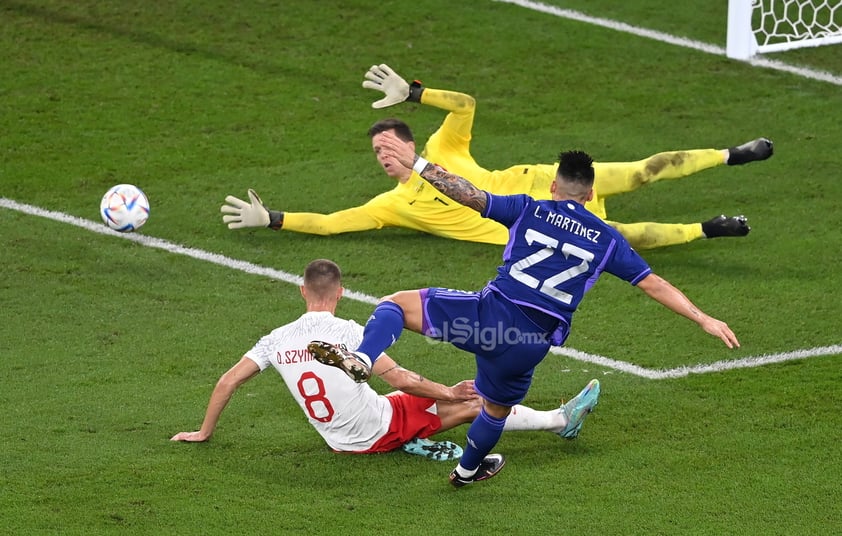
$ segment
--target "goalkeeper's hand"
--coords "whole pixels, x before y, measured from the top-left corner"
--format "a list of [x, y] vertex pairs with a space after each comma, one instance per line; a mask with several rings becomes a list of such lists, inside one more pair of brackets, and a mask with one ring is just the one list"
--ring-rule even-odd
[[386, 64], [373, 65], [366, 73], [365, 79], [362, 84], [362, 88], [378, 90], [384, 93], [385, 97], [372, 103], [372, 108], [378, 109], [383, 108], [406, 101], [410, 95], [410, 85], [400, 76], [396, 73]]
[[274, 229], [281, 229], [283, 222], [283, 212], [271, 211], [264, 206], [259, 196], [253, 189], [248, 189], [249, 203], [230, 195], [225, 198], [226, 204], [221, 206], [220, 211], [225, 214], [222, 221], [231, 229], [266, 227]]

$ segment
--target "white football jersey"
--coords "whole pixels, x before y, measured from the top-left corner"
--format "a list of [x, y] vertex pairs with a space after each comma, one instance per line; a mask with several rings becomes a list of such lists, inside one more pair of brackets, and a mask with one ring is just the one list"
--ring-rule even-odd
[[363, 451], [369, 448], [388, 431], [392, 416], [392, 407], [386, 398], [377, 394], [367, 383], [356, 383], [338, 368], [322, 364], [315, 360], [307, 349], [308, 342], [320, 340], [355, 350], [362, 339], [363, 327], [352, 320], [339, 319], [328, 312], [308, 312], [295, 321], [273, 330], [244, 355], [255, 362], [262, 371], [271, 365], [280, 373], [289, 390], [313, 426], [331, 448], [340, 451]]

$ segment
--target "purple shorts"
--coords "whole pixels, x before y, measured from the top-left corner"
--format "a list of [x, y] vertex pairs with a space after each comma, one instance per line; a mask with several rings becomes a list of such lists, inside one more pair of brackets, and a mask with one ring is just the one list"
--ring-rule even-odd
[[[545, 321], [543, 327], [536, 321], [536, 317], [491, 289], [486, 288], [479, 292], [468, 292], [435, 287], [421, 290], [423, 314], [422, 332], [428, 337], [446, 342], [475, 355], [477, 370], [474, 387], [484, 398], [497, 405], [512, 406], [521, 402], [526, 395], [531, 384], [534, 368], [545, 356], [549, 350], [551, 337], [558, 325], [549, 326]], [[548, 320], [544, 317], [537, 320]]]

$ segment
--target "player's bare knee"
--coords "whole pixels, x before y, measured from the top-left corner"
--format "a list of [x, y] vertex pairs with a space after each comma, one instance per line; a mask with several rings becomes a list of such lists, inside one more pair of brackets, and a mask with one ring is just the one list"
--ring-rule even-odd
[[494, 403], [484, 399], [483, 404], [486, 412], [493, 417], [500, 419], [506, 419], [512, 410], [511, 406], [505, 406]]

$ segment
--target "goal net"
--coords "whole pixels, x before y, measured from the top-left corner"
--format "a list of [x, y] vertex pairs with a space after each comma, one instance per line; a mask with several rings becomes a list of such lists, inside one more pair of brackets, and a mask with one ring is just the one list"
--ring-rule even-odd
[[842, 0], [729, 0], [727, 44], [727, 57], [744, 60], [759, 54], [782, 51], [811, 46], [817, 46], [842, 42]]

